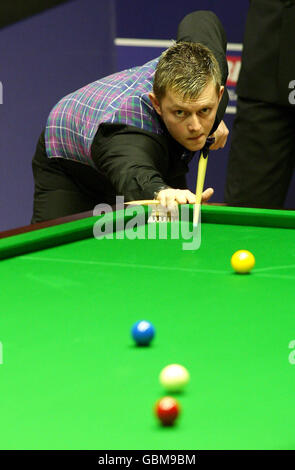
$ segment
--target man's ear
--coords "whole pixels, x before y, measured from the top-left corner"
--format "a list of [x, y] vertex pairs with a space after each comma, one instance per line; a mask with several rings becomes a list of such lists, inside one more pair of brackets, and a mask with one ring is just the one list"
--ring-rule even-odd
[[161, 113], [161, 109], [160, 104], [158, 100], [153, 92], [150, 92], [149, 95], [148, 95], [151, 101], [154, 108], [159, 115], [163, 114]]
[[219, 93], [218, 102], [220, 103], [221, 100], [224, 92], [224, 88], [225, 90], [224, 86], [221, 86], [220, 89]]

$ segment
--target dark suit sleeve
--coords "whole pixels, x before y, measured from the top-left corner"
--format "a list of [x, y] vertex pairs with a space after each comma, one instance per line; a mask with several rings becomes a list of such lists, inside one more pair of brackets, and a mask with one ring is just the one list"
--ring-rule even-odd
[[154, 199], [154, 193], [169, 186], [164, 180], [163, 175], [167, 173], [168, 167], [168, 157], [167, 150], [153, 137], [136, 131], [132, 132], [121, 132], [113, 134], [108, 137], [102, 131], [96, 140], [98, 144], [92, 146], [92, 158], [98, 170], [103, 173], [115, 188], [116, 194], [125, 196], [125, 200]]
[[238, 96], [244, 99], [294, 107], [289, 100], [289, 82], [295, 79], [295, 56], [293, 47], [295, 43], [295, 0], [278, 0], [274, 1], [256, 0], [250, 2], [250, 7], [248, 12], [245, 30], [242, 59], [242, 65], [236, 89]]
[[[200, 43], [208, 47], [213, 53], [220, 67], [222, 79], [222, 85], [226, 84], [228, 73], [228, 66], [226, 58], [226, 44], [227, 46], [226, 34], [222, 24], [216, 15], [210, 11], [196, 11], [184, 17], [184, 18], [179, 25], [177, 35], [177, 41], [187, 41]], [[229, 99], [226, 87], [223, 96], [218, 108], [215, 122], [211, 132], [214, 132], [223, 118]]]

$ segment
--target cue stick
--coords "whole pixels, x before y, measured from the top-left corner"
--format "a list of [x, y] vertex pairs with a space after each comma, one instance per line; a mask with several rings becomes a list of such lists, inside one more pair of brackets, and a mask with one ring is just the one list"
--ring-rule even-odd
[[158, 205], [156, 204], [160, 205], [160, 201], [153, 199], [155, 200], [138, 200], [130, 201], [123, 204], [127, 205]]
[[155, 206], [155, 208], [153, 208], [152, 212], [148, 220], [150, 222], [157, 222], [155, 221], [164, 222], [171, 221], [175, 220], [169, 211], [164, 213], [161, 213], [161, 209], [160, 209], [156, 206], [161, 206], [162, 208], [160, 201], [158, 200], [152, 199], [154, 200], [138, 200], [130, 201], [123, 204], [126, 205], [148, 205]]
[[198, 170], [196, 188], [196, 198], [194, 206], [193, 215], [193, 226], [197, 226], [199, 218], [203, 190], [206, 173], [209, 150], [209, 146], [215, 141], [215, 138], [208, 137], [203, 148], [200, 152], [200, 156], [198, 166]]
[[208, 158], [208, 154], [204, 156], [203, 151], [201, 151], [201, 154], [199, 159], [198, 170], [196, 188], [196, 196], [193, 213], [193, 226], [197, 226], [199, 218], [202, 196], [207, 165]]

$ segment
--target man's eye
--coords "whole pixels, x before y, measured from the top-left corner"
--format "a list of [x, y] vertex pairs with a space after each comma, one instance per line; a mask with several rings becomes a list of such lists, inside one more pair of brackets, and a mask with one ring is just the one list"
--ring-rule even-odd
[[182, 110], [177, 110], [175, 113], [177, 117], [183, 117], [184, 115], [184, 111]]
[[210, 110], [210, 108], [203, 108], [201, 111], [202, 114], [204, 115], [209, 114]]

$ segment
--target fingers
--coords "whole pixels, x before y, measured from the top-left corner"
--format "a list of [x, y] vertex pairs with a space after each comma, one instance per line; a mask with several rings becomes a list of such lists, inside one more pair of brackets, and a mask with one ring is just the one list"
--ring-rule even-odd
[[167, 190], [163, 190], [158, 193], [157, 198], [162, 206], [165, 207], [167, 207], [168, 199], [170, 202], [172, 192], [171, 189], [165, 189]]
[[221, 136], [209, 147], [211, 151], [212, 150], [218, 150], [220, 148], [224, 148], [226, 144], [227, 140], [227, 138], [228, 134], [226, 135]]
[[[162, 206], [167, 208], [169, 210], [175, 210], [178, 204], [194, 204], [196, 199], [196, 195], [188, 190], [172, 189], [167, 189], [160, 191], [157, 197]], [[211, 198], [214, 193], [213, 188], [207, 188], [202, 195], [202, 202], [207, 202]]]
[[208, 201], [212, 196], [214, 193], [214, 192], [213, 188], [208, 188], [203, 192], [202, 197], [202, 201], [203, 203]]
[[180, 192], [177, 194], [176, 201], [179, 203], [184, 204], [189, 203], [191, 204], [195, 202], [195, 194], [188, 190], [177, 190]]
[[195, 196], [192, 192], [188, 190], [184, 190], [174, 189], [170, 188], [172, 189], [168, 189], [160, 191], [157, 197], [157, 198], [160, 202], [162, 206], [166, 207], [170, 210], [177, 204], [183, 204], [190, 203], [190, 204], [195, 202]]
[[224, 121], [221, 121], [217, 129], [212, 136], [215, 137], [215, 142], [210, 146], [210, 150], [216, 150], [220, 148], [224, 148], [226, 144], [229, 133], [229, 131]]

